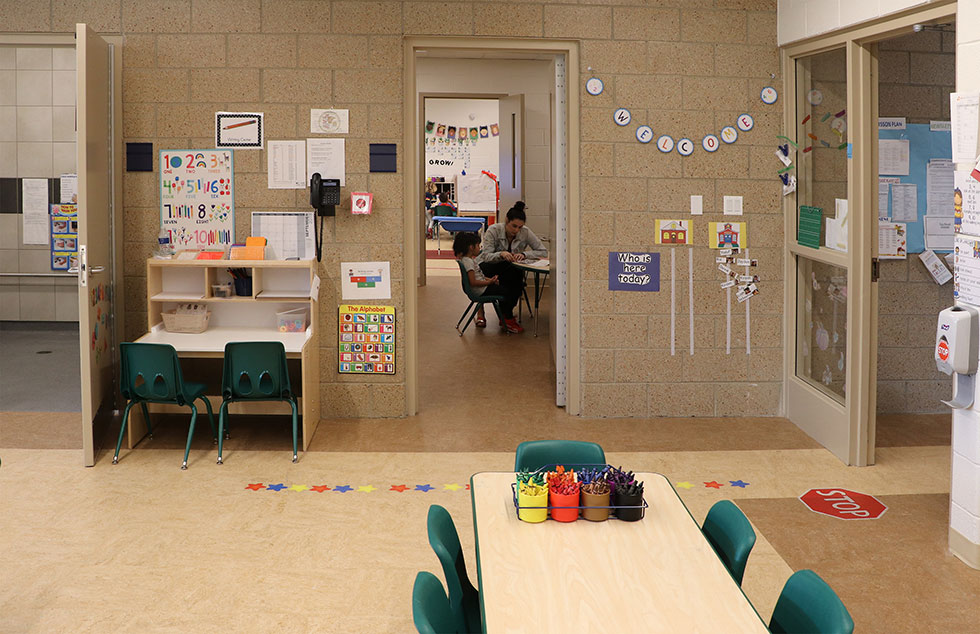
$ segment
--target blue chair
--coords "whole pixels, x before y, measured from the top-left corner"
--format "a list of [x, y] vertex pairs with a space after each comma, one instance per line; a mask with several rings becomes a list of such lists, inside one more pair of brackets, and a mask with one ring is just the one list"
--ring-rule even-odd
[[431, 505], [428, 512], [427, 525], [429, 542], [440, 561], [445, 575], [450, 605], [458, 632], [482, 632], [482, 622], [479, 598], [479, 593], [472, 585], [467, 575], [464, 558], [456, 529], [450, 514], [443, 506]]
[[832, 588], [812, 570], [805, 569], [796, 572], [788, 579], [777, 601], [769, 626], [770, 631], [775, 634], [852, 634], [855, 623], [846, 608]]
[[605, 465], [606, 461], [603, 450], [600, 445], [592, 442], [560, 440], [524, 441], [517, 446], [514, 471], [533, 471], [545, 466], [559, 464], [568, 465], [591, 464]]
[[417, 631], [421, 634], [451, 634], [456, 632], [455, 624], [448, 600], [441, 583], [434, 575], [428, 572], [422, 571], [417, 574], [413, 588], [412, 603], [413, 620]]
[[280, 401], [289, 403], [292, 411], [292, 425], [293, 463], [298, 461], [297, 450], [298, 424], [296, 398], [291, 389], [284, 345], [280, 342], [231, 342], [226, 344], [224, 354], [224, 364], [222, 382], [222, 393], [223, 401], [219, 411], [218, 450], [217, 464], [224, 464], [222, 455], [225, 425], [228, 404], [239, 401]]
[[[477, 314], [480, 306], [488, 303], [492, 304], [494, 309], [502, 322], [503, 318], [499, 303], [505, 298], [500, 295], [482, 294], [484, 295], [476, 294], [470, 284], [468, 273], [460, 260], [456, 260], [460, 269], [462, 288], [464, 293], [470, 301], [470, 303], [458, 321], [456, 328], [461, 337], [464, 333]], [[469, 316], [462, 330], [459, 329], [460, 324]]]
[[729, 500], [721, 500], [712, 506], [703, 523], [702, 532], [737, 583], [741, 585], [748, 557], [756, 541], [756, 535], [750, 523], [741, 510]]
[[190, 406], [191, 418], [182, 468], [187, 470], [187, 461], [196, 423], [197, 409], [193, 402], [200, 399], [204, 402], [213, 435], [215, 431], [212, 409], [209, 400], [204, 395], [207, 388], [206, 384], [184, 381], [176, 351], [172, 346], [164, 344], [130, 343], [120, 343], [121, 357], [121, 392], [127, 403], [124, 410], [122, 423], [112, 463], [117, 464], [122, 441], [126, 429], [131, 408], [136, 404], [140, 405], [151, 439], [152, 431], [147, 403], [164, 403]]

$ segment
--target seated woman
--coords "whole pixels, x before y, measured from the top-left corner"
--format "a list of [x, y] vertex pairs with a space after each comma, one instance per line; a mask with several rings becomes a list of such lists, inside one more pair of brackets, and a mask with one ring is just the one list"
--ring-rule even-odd
[[[478, 261], [484, 274], [490, 277], [497, 276], [502, 286], [515, 287], [523, 290], [524, 274], [519, 268], [511, 266], [511, 262], [518, 262], [530, 259], [539, 259], [547, 257], [548, 253], [538, 237], [526, 225], [526, 204], [519, 200], [506, 214], [506, 222], [493, 224], [485, 231], [482, 242], [482, 249]], [[477, 327], [485, 327], [486, 323], [484, 312], [481, 307], [476, 320]]]

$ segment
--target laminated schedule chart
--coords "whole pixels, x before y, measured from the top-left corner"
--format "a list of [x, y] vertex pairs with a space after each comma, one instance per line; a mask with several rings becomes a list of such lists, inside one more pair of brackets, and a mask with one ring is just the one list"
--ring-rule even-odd
[[980, 304], [980, 239], [959, 234], [955, 236], [954, 247], [954, 290], [953, 295], [956, 300], [974, 304]]

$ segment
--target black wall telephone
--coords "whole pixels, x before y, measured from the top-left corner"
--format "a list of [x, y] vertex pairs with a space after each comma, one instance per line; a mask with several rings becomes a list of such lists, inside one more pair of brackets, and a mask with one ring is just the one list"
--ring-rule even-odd
[[317, 262], [321, 261], [323, 238], [323, 218], [327, 216], [335, 216], [335, 206], [340, 204], [340, 179], [323, 179], [319, 173], [314, 173], [311, 178], [310, 185], [310, 203], [320, 217], [319, 232], [315, 235]]

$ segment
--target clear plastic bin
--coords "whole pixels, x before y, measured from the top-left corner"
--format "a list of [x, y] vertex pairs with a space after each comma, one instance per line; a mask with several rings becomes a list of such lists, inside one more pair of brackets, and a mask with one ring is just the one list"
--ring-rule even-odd
[[307, 310], [304, 308], [290, 310], [276, 313], [277, 319], [277, 327], [280, 332], [304, 332], [307, 324]]
[[234, 293], [233, 287], [231, 283], [225, 284], [216, 284], [212, 285], [212, 293], [213, 297], [218, 298], [226, 298], [231, 297]]

